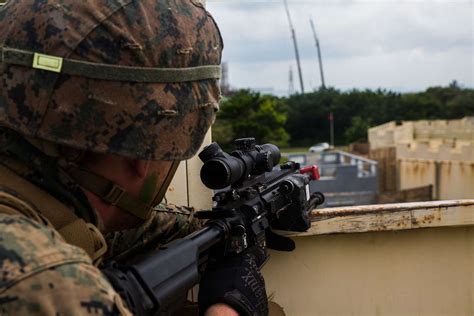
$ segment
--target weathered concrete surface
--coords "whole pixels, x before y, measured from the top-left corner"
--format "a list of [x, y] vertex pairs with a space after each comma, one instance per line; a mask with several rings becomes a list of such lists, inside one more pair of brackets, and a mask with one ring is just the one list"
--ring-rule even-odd
[[377, 232], [353, 234], [319, 235], [295, 238], [297, 249], [291, 253], [271, 252], [271, 259], [264, 268], [268, 293], [274, 296], [274, 300], [283, 307], [287, 315], [305, 316], [322, 315], [358, 315], [362, 316], [381, 315], [474, 315], [474, 227], [456, 227]]
[[474, 225], [474, 200], [455, 200], [451, 201], [418, 202], [410, 203], [383, 204], [359, 206], [317, 209], [312, 212], [313, 225], [307, 232], [301, 233], [294, 233], [282, 232], [282, 234], [290, 236], [305, 236], [340, 233], [355, 233], [377, 231], [392, 231], [436, 227], [465, 226]]
[[[200, 179], [200, 170], [202, 163], [199, 158], [196, 156], [189, 160], [181, 162], [176, 174], [171, 183], [165, 196], [166, 201], [172, 203], [179, 205], [193, 206], [198, 210], [208, 210], [212, 208], [212, 191], [206, 188], [202, 183]], [[211, 131], [209, 131], [199, 152], [207, 145], [211, 143]]]
[[474, 315], [474, 200], [421, 202], [320, 209], [313, 211], [313, 226], [307, 233], [295, 234], [296, 250], [291, 253], [271, 252], [272, 258], [264, 269], [268, 291], [284, 309], [287, 315], [470, 315]]
[[391, 147], [401, 144], [411, 144], [419, 142], [435, 144], [438, 141], [448, 141], [459, 142], [465, 145], [474, 144], [474, 117], [464, 117], [466, 118], [455, 120], [430, 120], [408, 121], [397, 122], [393, 121], [369, 129], [368, 134], [371, 149]]
[[435, 198], [442, 200], [449, 199], [465, 199], [474, 197], [474, 162], [466, 161], [440, 161], [412, 159], [398, 159], [399, 172], [400, 190], [409, 189], [429, 185], [433, 185], [435, 194]]

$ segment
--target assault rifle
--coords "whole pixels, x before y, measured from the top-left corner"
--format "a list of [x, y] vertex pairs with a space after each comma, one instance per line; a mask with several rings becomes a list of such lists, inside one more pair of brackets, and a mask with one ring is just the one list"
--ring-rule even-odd
[[253, 137], [235, 140], [236, 150], [230, 154], [225, 153], [215, 142], [205, 148], [199, 155], [204, 164], [201, 170], [201, 180], [209, 188], [215, 190], [213, 211], [198, 212], [199, 218], [208, 219], [204, 228], [182, 239], [176, 240], [138, 260], [134, 264], [123, 267], [115, 263], [109, 264], [103, 271], [116, 289], [126, 301], [134, 315], [168, 314], [186, 297], [188, 290], [198, 283], [200, 274], [210, 257], [235, 255], [254, 245], [280, 250], [292, 251], [295, 246], [291, 239], [276, 234], [271, 230], [305, 231], [311, 226], [310, 211], [318, 205], [324, 203], [324, 196], [320, 193], [310, 194], [309, 185], [310, 181], [319, 179], [319, 173], [316, 166], [301, 168], [298, 163], [290, 161], [278, 166], [281, 156], [278, 147], [272, 144], [256, 145]]

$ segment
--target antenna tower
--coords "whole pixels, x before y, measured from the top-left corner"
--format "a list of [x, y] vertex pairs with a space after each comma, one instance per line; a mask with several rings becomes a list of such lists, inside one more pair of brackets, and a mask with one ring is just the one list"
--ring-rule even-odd
[[289, 73], [289, 85], [288, 94], [290, 95], [294, 94], [294, 85], [293, 70], [291, 65], [290, 64]]
[[322, 87], [322, 89], [325, 89], [325, 83], [323, 67], [321, 53], [319, 41], [317, 34], [315, 30], [314, 24], [312, 19], [310, 19], [310, 22], [314, 37], [316, 44], [318, 56], [320, 72]]
[[297, 44], [296, 36], [294, 28], [292, 22], [290, 14], [288, 7], [287, 0], [284, 0], [285, 9], [286, 11], [289, 23], [290, 29], [292, 36], [297, 64], [299, 77], [300, 82], [301, 92], [304, 93], [304, 86], [302, 72], [301, 68], [299, 52]]

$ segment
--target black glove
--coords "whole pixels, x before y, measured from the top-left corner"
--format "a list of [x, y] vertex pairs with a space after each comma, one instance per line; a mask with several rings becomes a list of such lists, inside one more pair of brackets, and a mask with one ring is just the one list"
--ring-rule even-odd
[[289, 252], [293, 251], [296, 248], [295, 243], [292, 239], [288, 237], [282, 236], [274, 232], [271, 229], [267, 229], [266, 234], [266, 244], [267, 248], [279, 251], [284, 251]]
[[207, 309], [212, 305], [219, 303], [223, 303], [228, 305], [235, 309], [240, 315], [263, 316], [268, 315], [268, 303], [263, 276], [260, 272], [260, 268], [266, 260], [267, 256], [264, 249], [257, 247], [251, 247], [242, 253], [230, 258], [225, 258], [217, 262], [210, 263], [207, 268], [201, 279], [198, 299], [200, 315], [204, 315]]

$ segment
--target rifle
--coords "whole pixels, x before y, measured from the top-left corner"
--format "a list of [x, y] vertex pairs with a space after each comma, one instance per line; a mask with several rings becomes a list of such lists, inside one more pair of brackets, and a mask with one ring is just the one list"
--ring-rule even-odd
[[211, 257], [220, 256], [230, 256], [240, 253], [249, 247], [257, 245], [279, 250], [290, 251], [294, 249], [294, 243], [291, 239], [275, 234], [271, 229], [291, 231], [306, 231], [311, 224], [309, 211], [324, 202], [324, 196], [319, 192], [310, 194], [309, 181], [320, 179], [317, 166], [301, 168], [299, 164], [291, 161], [278, 166], [281, 156], [278, 147], [272, 144], [256, 145], [254, 138], [244, 138], [235, 140], [236, 150], [229, 154], [225, 153], [216, 142], [205, 148], [198, 156], [204, 163], [200, 174], [202, 182], [209, 188], [215, 190], [213, 211], [198, 212], [197, 217], [208, 220], [204, 228], [186, 237], [172, 242], [136, 260], [133, 264], [122, 266], [115, 262], [108, 263], [102, 271], [125, 301], [133, 314], [141, 315], [168, 314], [186, 298], [188, 290], [198, 283], [200, 274]]

